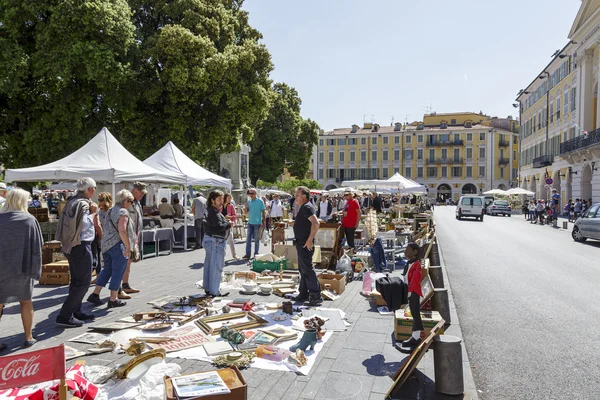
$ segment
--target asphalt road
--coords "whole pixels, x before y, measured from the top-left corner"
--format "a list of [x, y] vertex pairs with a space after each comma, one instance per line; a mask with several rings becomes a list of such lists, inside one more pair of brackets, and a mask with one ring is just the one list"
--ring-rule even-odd
[[485, 217], [483, 222], [471, 220], [456, 221], [453, 206], [435, 208], [436, 229], [450, 282], [464, 338], [480, 397], [485, 400], [500, 399], [600, 399], [600, 279], [600, 242], [590, 241], [582, 244], [574, 242], [570, 235], [571, 223], [568, 230], [530, 224], [521, 214], [510, 217]]

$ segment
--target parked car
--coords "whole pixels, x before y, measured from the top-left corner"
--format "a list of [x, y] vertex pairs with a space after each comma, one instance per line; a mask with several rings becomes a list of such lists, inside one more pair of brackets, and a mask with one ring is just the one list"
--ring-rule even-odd
[[575, 222], [572, 232], [573, 239], [578, 242], [585, 242], [588, 238], [591, 239], [600, 240], [600, 203], [595, 203], [584, 212]]
[[482, 221], [484, 216], [484, 196], [469, 195], [465, 195], [461, 196], [457, 204], [456, 211], [456, 218], [460, 220], [465, 217], [473, 217]]
[[488, 214], [487, 213], [487, 208], [495, 201], [495, 197], [490, 195], [485, 195], [484, 198], [484, 213]]
[[490, 215], [501, 215], [505, 216], [507, 215], [510, 217], [512, 213], [512, 209], [508, 201], [504, 200], [495, 200], [494, 202], [487, 207], [487, 214]]

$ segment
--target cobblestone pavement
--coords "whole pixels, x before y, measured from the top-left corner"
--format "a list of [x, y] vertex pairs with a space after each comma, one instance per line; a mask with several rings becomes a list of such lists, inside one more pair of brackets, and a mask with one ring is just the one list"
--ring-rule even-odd
[[[350, 282], [338, 300], [325, 302], [324, 306], [342, 309], [351, 325], [346, 332], [334, 333], [325, 345], [309, 375], [303, 376], [292, 373], [251, 368], [242, 371], [248, 385], [248, 400], [294, 399], [349, 399], [372, 400], [384, 398], [393, 381], [391, 377], [400, 366], [406, 356], [393, 348], [393, 317], [380, 315], [373, 304], [361, 295], [362, 282]], [[188, 295], [198, 293], [194, 283], [202, 278], [204, 250], [174, 252], [170, 255], [147, 259], [133, 265], [131, 285], [142, 290], [139, 294], [133, 294], [127, 306], [107, 311], [105, 305], [95, 309], [90, 303], [84, 304], [83, 312], [93, 312], [96, 316], [96, 322], [111, 322], [135, 312], [151, 310], [146, 302], [165, 295]], [[66, 329], [55, 326], [54, 321], [67, 292], [67, 287], [35, 285], [33, 301], [35, 310], [34, 335], [40, 341], [35, 345], [36, 349], [55, 346], [86, 331], [85, 327]], [[456, 398], [435, 393], [434, 378], [433, 352], [429, 351], [420, 363], [418, 369], [403, 389], [403, 399], [433, 399]], [[13, 354], [21, 351], [23, 337], [18, 304], [8, 304], [0, 326], [0, 340], [8, 345], [8, 350], [1, 355]], [[114, 365], [123, 363], [131, 357], [124, 355], [106, 353], [101, 355], [83, 357], [88, 365]], [[192, 360], [166, 358], [168, 362], [180, 363], [183, 374], [214, 368], [210, 363]], [[466, 353], [463, 346], [463, 366], [465, 377], [465, 395], [457, 398], [472, 399], [477, 397]], [[446, 332], [451, 335], [462, 336], [454, 306], [451, 299], [452, 325]], [[225, 270], [248, 270], [248, 265], [240, 261], [233, 261], [226, 264]], [[276, 295], [269, 298], [257, 296], [252, 301], [262, 302], [281, 301]], [[239, 256], [244, 254], [244, 243], [238, 241], [235, 248]], [[70, 346], [84, 350], [87, 345], [69, 342]], [[234, 290], [228, 297], [233, 298], [239, 294]], [[226, 260], [232, 258], [227, 248]], [[266, 252], [267, 248], [261, 245], [261, 251]], [[105, 289], [101, 295], [108, 296]]]

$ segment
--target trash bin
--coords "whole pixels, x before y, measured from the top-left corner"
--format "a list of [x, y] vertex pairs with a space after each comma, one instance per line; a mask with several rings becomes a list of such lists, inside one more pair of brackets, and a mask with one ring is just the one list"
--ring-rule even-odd
[[461, 338], [449, 335], [437, 335], [434, 339], [434, 360], [435, 388], [437, 392], [449, 395], [458, 395], [463, 394], [464, 390]]

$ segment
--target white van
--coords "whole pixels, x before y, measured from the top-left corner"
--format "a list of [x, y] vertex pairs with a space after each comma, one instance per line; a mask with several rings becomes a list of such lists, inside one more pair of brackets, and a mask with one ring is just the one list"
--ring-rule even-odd
[[473, 217], [482, 221], [484, 216], [484, 203], [485, 199], [483, 196], [469, 195], [465, 195], [460, 198], [457, 204], [456, 211], [456, 217], [459, 221], [464, 217]]

